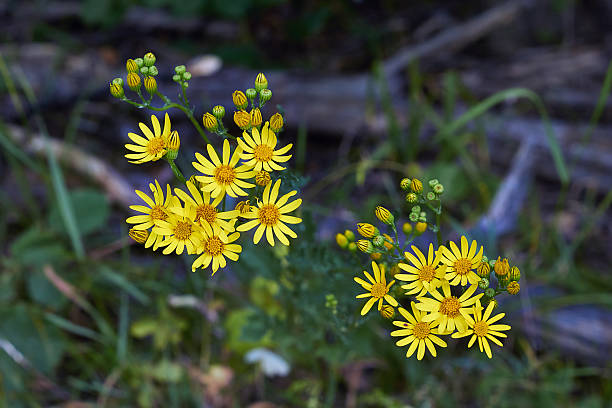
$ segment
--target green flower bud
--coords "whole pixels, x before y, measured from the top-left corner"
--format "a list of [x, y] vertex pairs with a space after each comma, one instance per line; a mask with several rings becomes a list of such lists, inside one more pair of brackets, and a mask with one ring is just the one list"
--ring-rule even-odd
[[157, 70], [156, 66], [150, 66], [149, 69], [148, 74], [152, 76], [157, 76], [158, 74], [158, 68]]
[[122, 98], [124, 95], [124, 91], [122, 85], [118, 84], [119, 83], [111, 82], [110, 85], [110, 92], [113, 97], [118, 98]]
[[261, 104], [265, 103], [271, 99], [272, 95], [272, 91], [268, 89], [262, 89], [260, 92], [259, 96], [260, 102]]
[[440, 195], [444, 193], [444, 186], [441, 184], [436, 184], [433, 188], [434, 193], [438, 195]]
[[185, 73], [186, 72], [186, 68], [185, 65], [178, 65], [180, 66], [176, 66], [175, 69], [176, 74], [181, 75]]
[[348, 250], [351, 252], [356, 252], [357, 248], [357, 244], [354, 242], [350, 242], [348, 246]]
[[403, 230], [404, 234], [408, 235], [412, 232], [413, 228], [411, 224], [412, 223], [405, 222], [402, 227], [402, 232]]
[[259, 73], [256, 78], [255, 81], [255, 88], [256, 92], [259, 92], [268, 87], [268, 82], [264, 74], [263, 73]]
[[493, 298], [495, 294], [495, 289], [491, 288], [487, 288], [485, 291], [485, 296], [490, 297], [488, 298]]
[[137, 58], [135, 59], [134, 60], [134, 61], [136, 64], [138, 68], [140, 68], [144, 66], [144, 62], [142, 58]]
[[370, 254], [374, 252], [374, 247], [371, 241], [362, 239], [356, 242], [356, 244], [359, 250], [365, 253]]
[[411, 208], [411, 212], [419, 213], [419, 215], [421, 211], [421, 207], [419, 205], [415, 205]]
[[172, 76], [172, 78], [174, 82], [179, 82], [181, 79], [180, 75], [176, 74]]
[[438, 179], [432, 179], [428, 181], [429, 186], [433, 188], [435, 185], [439, 184], [439, 183]]
[[407, 191], [410, 189], [411, 179], [407, 178], [403, 178], [400, 182], [400, 188], [405, 191]]
[[417, 222], [419, 219], [419, 214], [414, 212], [411, 212], [409, 215], [409, 220], [412, 222]]
[[345, 230], [344, 234], [347, 238], [348, 240], [352, 242], [355, 241], [355, 235], [353, 231], [349, 230]]
[[182, 76], [185, 81], [189, 81], [191, 79], [192, 75], [190, 72], [185, 72]]
[[412, 204], [417, 202], [418, 201], [418, 197], [415, 193], [411, 192], [412, 193], [408, 193], [405, 198], [406, 202], [407, 202]]
[[141, 79], [139, 75], [135, 73], [132, 72], [127, 75], [127, 82], [128, 86], [132, 91], [136, 91], [140, 89], [141, 83]]
[[153, 66], [155, 64], [156, 60], [156, 58], [153, 53], [149, 52], [144, 56], [143, 61], [144, 65], [147, 67]]
[[490, 283], [488, 279], [487, 278], [483, 278], [479, 281], [478, 286], [479, 288], [483, 290], [485, 290], [489, 287], [489, 283]]
[[145, 76], [149, 74], [149, 68], [146, 66], [144, 66], [140, 68], [140, 73]]
[[381, 206], [377, 206], [375, 209], [375, 216], [382, 222], [390, 226], [394, 224], [394, 217], [390, 212], [390, 211], [385, 208]]
[[113, 79], [112, 83], [115, 84], [119, 85], [123, 87], [123, 83], [124, 83], [122, 78], [121, 78], [118, 77]]
[[384, 247], [385, 239], [382, 235], [376, 235], [372, 240], [373, 245], [376, 247], [380, 248]]
[[157, 84], [155, 78], [151, 76], [148, 76], [144, 78], [144, 84], [145, 88], [150, 94], [154, 94], [157, 89]]
[[253, 100], [257, 95], [257, 91], [253, 88], [248, 88], [246, 91], [246, 95], [248, 99]]
[[225, 109], [223, 106], [219, 105], [218, 105], [214, 107], [213, 106], [212, 112], [215, 117], [219, 120], [220, 120], [224, 117], [225, 113]]
[[270, 129], [274, 132], [279, 132], [283, 127], [284, 123], [283, 118], [281, 114], [277, 112], [270, 118], [269, 125]]
[[481, 262], [484, 263], [488, 263], [489, 261], [487, 256], [486, 255], [482, 255]]
[[336, 235], [336, 243], [341, 247], [339, 248], [345, 249], [348, 247], [349, 243], [349, 242], [347, 238], [344, 234], [339, 233], [337, 234]]
[[511, 281], [519, 281], [521, 276], [521, 274], [519, 269], [517, 266], [513, 266], [510, 270], [509, 277]]
[[435, 193], [430, 191], [430, 192], [427, 193], [426, 198], [430, 201], [436, 200], [437, 197], [436, 197]]

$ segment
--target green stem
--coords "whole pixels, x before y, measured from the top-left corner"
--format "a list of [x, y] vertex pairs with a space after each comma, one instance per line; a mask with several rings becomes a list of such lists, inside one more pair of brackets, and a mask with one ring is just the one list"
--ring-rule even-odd
[[186, 180], [185, 178], [174, 162], [174, 160], [167, 160], [169, 164], [172, 169], [175, 176], [178, 180], [184, 184], [186, 184]]
[[148, 107], [153, 110], [159, 111], [166, 110], [172, 108], [177, 108], [184, 112], [198, 132], [202, 137], [206, 143], [210, 143], [204, 131], [195, 119], [192, 112], [186, 107], [180, 104], [172, 102], [164, 95], [157, 91], [156, 90], [156, 94], [165, 102], [165, 105], [160, 108], [156, 108], [149, 105]]
[[439, 214], [438, 212], [436, 215], [436, 223], [437, 229], [436, 234], [438, 246], [439, 248], [442, 244], [442, 237], [440, 224], [441, 222], [441, 210]]

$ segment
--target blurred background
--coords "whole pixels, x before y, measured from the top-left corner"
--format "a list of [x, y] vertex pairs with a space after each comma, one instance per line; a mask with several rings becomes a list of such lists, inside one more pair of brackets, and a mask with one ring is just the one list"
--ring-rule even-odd
[[[612, 104], [608, 101], [612, 80], [612, 4], [606, 0], [414, 1], [162, 0], [4, 1], [0, 5], [0, 184], [0, 400], [3, 407], [453, 407], [602, 407], [611, 405], [612, 265]], [[239, 262], [209, 278], [209, 270], [190, 273], [191, 256], [163, 256], [133, 244], [127, 236], [128, 205], [139, 203], [133, 189], [145, 190], [151, 180], [173, 183], [172, 171], [162, 163], [134, 166], [123, 158], [127, 134], [151, 116], [111, 97], [107, 87], [112, 78], [125, 75], [125, 59], [140, 57], [150, 50], [157, 56], [159, 89], [174, 98], [173, 67], [184, 63], [193, 75], [188, 92], [198, 118], [217, 104], [224, 105], [232, 118], [231, 92], [251, 87], [258, 71], [266, 72], [273, 96], [263, 115], [268, 118], [280, 104], [286, 115], [282, 143], [295, 143], [288, 180], [301, 190], [303, 223], [289, 249], [252, 246], [248, 232], [241, 239], [244, 249]], [[369, 259], [339, 249], [333, 237], [361, 221], [374, 222], [373, 208], [382, 203], [405, 221], [407, 214], [398, 184], [402, 177], [438, 178], [445, 186], [444, 238], [453, 239], [465, 232], [485, 244], [488, 257], [507, 256], [522, 270], [521, 293], [501, 298], [500, 308], [513, 328], [492, 360], [456, 339], [435, 358], [407, 359], [390, 337], [391, 324], [375, 313], [359, 318], [361, 288], [352, 281]], [[182, 140], [179, 164], [188, 169], [195, 151], [203, 151], [202, 141], [181, 112], [169, 112]], [[418, 239], [422, 246], [434, 238], [428, 232]]]

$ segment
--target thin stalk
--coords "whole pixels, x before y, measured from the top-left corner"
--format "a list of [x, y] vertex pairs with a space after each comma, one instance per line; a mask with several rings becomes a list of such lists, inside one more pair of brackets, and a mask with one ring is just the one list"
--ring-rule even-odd
[[181, 183], [186, 184], [186, 179], [178, 168], [174, 162], [174, 160], [167, 160], [175, 176]]

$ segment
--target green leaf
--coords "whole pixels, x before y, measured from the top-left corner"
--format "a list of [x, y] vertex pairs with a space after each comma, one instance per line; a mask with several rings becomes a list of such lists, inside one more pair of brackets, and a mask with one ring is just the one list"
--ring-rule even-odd
[[[75, 221], [78, 226], [78, 230], [83, 235], [95, 232], [106, 226], [110, 212], [109, 204], [105, 195], [93, 189], [80, 189], [68, 192], [68, 199], [72, 208]], [[60, 209], [58, 205], [51, 208], [49, 216], [49, 223], [52, 228], [58, 231], [65, 231], [63, 222], [60, 213]]]
[[18, 236], [12, 244], [10, 248], [13, 258], [20, 264], [24, 266], [41, 266], [48, 263], [55, 266], [60, 265], [70, 259], [70, 254], [63, 244], [53, 232], [36, 227], [32, 227]]

